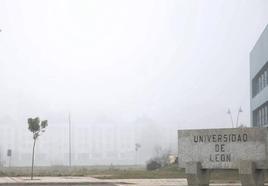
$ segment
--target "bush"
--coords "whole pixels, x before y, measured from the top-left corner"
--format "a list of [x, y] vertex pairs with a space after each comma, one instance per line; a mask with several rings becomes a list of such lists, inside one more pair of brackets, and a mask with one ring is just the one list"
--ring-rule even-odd
[[151, 161], [147, 162], [146, 167], [146, 169], [152, 171], [150, 170], [155, 170], [161, 168], [161, 163], [155, 160], [149, 160]]

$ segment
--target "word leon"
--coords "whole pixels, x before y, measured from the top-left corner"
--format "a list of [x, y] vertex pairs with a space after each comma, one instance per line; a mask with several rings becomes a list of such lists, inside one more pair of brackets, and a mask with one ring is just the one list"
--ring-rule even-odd
[[225, 150], [225, 144], [215, 144], [215, 154], [210, 154], [209, 159], [210, 162], [230, 162], [231, 160], [231, 155], [230, 153], [226, 153]]
[[217, 143], [226, 142], [246, 142], [248, 140], [248, 136], [245, 132], [244, 134], [227, 134], [209, 135], [199, 135], [193, 136], [193, 141], [196, 143], [209, 143], [213, 142]]

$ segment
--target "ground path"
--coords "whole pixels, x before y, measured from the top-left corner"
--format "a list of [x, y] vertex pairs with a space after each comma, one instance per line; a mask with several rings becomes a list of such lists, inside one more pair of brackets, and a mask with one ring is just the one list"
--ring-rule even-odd
[[[61, 186], [81, 186], [86, 185], [91, 186], [187, 186], [187, 182], [186, 179], [103, 179], [105, 180], [88, 177], [37, 177], [33, 180], [30, 180], [29, 177], [0, 177], [0, 186], [3, 185], [16, 185], [21, 186], [19, 185], [46, 186], [50, 185]], [[212, 186], [240, 186], [239, 182], [234, 184], [228, 183], [224, 184], [209, 184]]]

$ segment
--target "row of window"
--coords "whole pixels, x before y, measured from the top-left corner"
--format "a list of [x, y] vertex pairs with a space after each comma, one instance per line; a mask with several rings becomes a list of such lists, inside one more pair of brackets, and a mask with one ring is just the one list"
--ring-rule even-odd
[[261, 126], [268, 125], [268, 103], [266, 103], [260, 107], [253, 112], [253, 118], [254, 126], [260, 127]]
[[252, 87], [252, 94], [253, 98], [255, 96], [265, 88], [268, 84], [268, 64], [266, 64], [260, 72], [256, 76], [253, 80]]

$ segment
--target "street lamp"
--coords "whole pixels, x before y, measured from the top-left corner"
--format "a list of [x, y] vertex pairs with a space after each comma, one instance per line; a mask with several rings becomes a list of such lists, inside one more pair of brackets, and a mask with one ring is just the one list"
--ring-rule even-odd
[[[239, 116], [242, 111], [243, 113], [242, 107], [241, 109], [241, 105], [240, 108], [238, 110], [236, 124], [235, 128], [236, 127], [238, 127], [239, 120]], [[232, 124], [232, 128], [234, 128], [234, 122], [233, 119], [232, 114], [230, 109], [228, 109], [227, 114], [230, 115], [231, 122]]]
[[243, 112], [242, 108], [240, 107], [238, 111], [237, 116], [236, 127], [238, 127], [239, 115], [242, 111]]
[[136, 158], [136, 166], [138, 163], [138, 151], [140, 147], [141, 149], [141, 144], [137, 143], [135, 145], [136, 156], [135, 160]]
[[231, 122], [232, 124], [232, 128], [234, 128], [234, 126], [232, 114], [230, 109], [228, 109], [227, 114], [230, 115]]
[[71, 140], [72, 135], [71, 128], [72, 130], [71, 125], [71, 114], [69, 111], [69, 118], [68, 116], [69, 124], [69, 167], [73, 166], [72, 165], [72, 142], [71, 144], [72, 140], [71, 142], [72, 138]]

